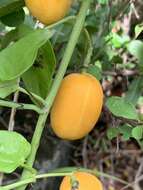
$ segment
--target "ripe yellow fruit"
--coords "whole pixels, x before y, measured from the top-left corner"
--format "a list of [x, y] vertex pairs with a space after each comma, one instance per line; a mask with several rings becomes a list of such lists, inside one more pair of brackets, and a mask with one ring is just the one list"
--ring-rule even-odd
[[59, 20], [63, 18], [69, 9], [72, 2], [72, 0], [25, 0], [25, 3], [27, 7], [33, 16], [37, 18], [38, 20], [44, 24], [48, 24], [47, 25], [58, 21]]
[[[78, 189], [76, 190], [103, 190], [103, 188], [102, 184], [98, 178], [88, 173], [84, 172], [76, 172], [74, 175], [79, 184], [78, 185]], [[71, 181], [69, 176], [68, 176], [64, 177], [64, 178], [60, 186], [60, 190], [69, 190], [73, 189], [71, 187]]]
[[88, 74], [79, 74], [74, 73], [69, 75], [64, 78], [62, 82], [59, 90], [55, 99], [53, 106], [51, 110], [51, 125], [53, 130], [56, 134], [58, 137], [69, 140], [74, 140], [79, 139], [85, 136], [92, 130], [96, 123], [100, 115], [103, 103], [103, 91], [101, 86], [98, 80], [94, 77]]

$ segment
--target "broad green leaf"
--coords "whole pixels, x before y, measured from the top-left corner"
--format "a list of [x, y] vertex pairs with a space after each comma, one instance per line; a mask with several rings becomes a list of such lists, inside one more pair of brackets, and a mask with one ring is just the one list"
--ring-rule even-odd
[[6, 131], [2, 130], [0, 130], [0, 172], [9, 173], [13, 172], [15, 169], [23, 164], [30, 153], [31, 149], [31, 146], [25, 138], [21, 135], [15, 132]]
[[136, 126], [136, 127], [132, 129], [132, 137], [136, 139], [137, 140], [141, 140], [143, 137], [143, 126]]
[[13, 12], [18, 9], [23, 7], [24, 5], [24, 0], [0, 0], [0, 17], [4, 16], [12, 12]]
[[21, 25], [17, 27], [17, 31], [18, 39], [23, 37], [27, 35], [31, 32], [34, 32], [34, 29], [28, 25], [26, 24], [21, 24]]
[[30, 27], [28, 25], [22, 24], [17, 27], [17, 28], [10, 31], [5, 34], [2, 39], [1, 43], [2, 49], [6, 48], [10, 43], [16, 41], [25, 36], [31, 32], [35, 31]]
[[143, 42], [142, 42], [138, 40], [133, 40], [133, 42], [132, 40], [130, 44], [129, 42], [128, 48], [129, 52], [138, 59], [140, 63], [143, 63]]
[[50, 42], [47, 42], [39, 51], [39, 53], [34, 65], [26, 72], [24, 74], [22, 78], [23, 78], [26, 88], [31, 92], [32, 92], [44, 98], [46, 98], [47, 95], [50, 87], [51, 86], [52, 78], [55, 68], [56, 64], [56, 60], [54, 52]]
[[102, 72], [100, 68], [94, 65], [92, 65], [88, 67], [87, 72], [94, 76], [99, 80], [101, 80], [102, 76]]
[[12, 30], [6, 33], [3, 37], [1, 41], [1, 49], [3, 49], [7, 47], [11, 42], [17, 40], [17, 29], [13, 29], [15, 30]]
[[132, 131], [133, 127], [127, 124], [123, 125], [118, 127], [118, 128], [120, 132], [120, 134], [122, 134], [123, 141], [124, 139], [125, 141], [130, 139], [131, 136], [132, 138]]
[[130, 102], [129, 102], [123, 98], [114, 96], [109, 98], [108, 99], [106, 103], [106, 105], [108, 108], [112, 113], [114, 115], [118, 117], [121, 117], [134, 120], [138, 120], [138, 116], [134, 105]]
[[7, 15], [0, 18], [1, 22], [6, 25], [11, 27], [15, 27], [21, 24], [22, 23], [23, 23], [25, 17], [25, 13], [23, 9], [20, 9]]
[[143, 90], [142, 91], [143, 83], [143, 77], [137, 77], [139, 78], [135, 78], [131, 84], [130, 83], [129, 89], [126, 94], [125, 99], [130, 102], [132, 102], [132, 104], [136, 105], [138, 100], [141, 95]]
[[119, 135], [119, 133], [120, 133], [118, 128], [109, 128], [107, 131], [107, 136], [109, 140], [111, 140]]
[[12, 80], [19, 77], [20, 76], [30, 68], [33, 64], [36, 58], [37, 54], [39, 48], [45, 44], [47, 40], [51, 37], [53, 33], [45, 29], [41, 30], [39, 29], [25, 36], [13, 44], [9, 46], [0, 52], [0, 81]]
[[0, 82], [0, 98], [5, 98], [6, 97], [17, 90], [19, 85], [18, 82], [18, 80], [14, 79], [16, 80], [8, 81]]

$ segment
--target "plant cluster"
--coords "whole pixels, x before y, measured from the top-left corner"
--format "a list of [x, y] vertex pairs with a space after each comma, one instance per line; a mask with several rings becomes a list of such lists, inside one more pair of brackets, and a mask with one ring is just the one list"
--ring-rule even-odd
[[[35, 129], [31, 143], [30, 143], [20, 134], [14, 131], [11, 123], [9, 130], [0, 130], [0, 172], [5, 173], [12, 173], [19, 167], [23, 167], [23, 171], [20, 180], [9, 185], [1, 186], [0, 190], [9, 190], [11, 189], [24, 190], [29, 183], [35, 183], [38, 179], [50, 177], [62, 176], [66, 176], [61, 183], [60, 190], [85, 190], [102, 190], [103, 186], [97, 177], [104, 174], [86, 169], [69, 167], [60, 169], [44, 174], [38, 174], [33, 166], [45, 124], [49, 114], [53, 131], [58, 137], [68, 140], [75, 140], [80, 139], [88, 135], [95, 126], [101, 114], [103, 106], [103, 99], [105, 98], [104, 110], [106, 108], [112, 119], [107, 130], [108, 139], [111, 140], [119, 136], [125, 141], [134, 138], [142, 148], [143, 146], [143, 128], [142, 115], [139, 109], [142, 105], [143, 57], [143, 43], [140, 39], [142, 34], [143, 28], [142, 24], [136, 25], [133, 34], [133, 39], [129, 36], [130, 31], [126, 31], [124, 26], [123, 28], [119, 20], [124, 17], [124, 13], [136, 13], [134, 2], [127, 0], [123, 2], [108, 0], [62, 0], [59, 2], [56, 0], [1, 0], [0, 5], [0, 106], [11, 108], [13, 112], [17, 109], [35, 111], [39, 116]], [[124, 91], [117, 94], [112, 91], [112, 84], [123, 78], [127, 81], [125, 87]], [[21, 93], [25, 94], [31, 99], [31, 103], [25, 103], [11, 100], [12, 95], [16, 96]], [[106, 178], [111, 178], [107, 174]]]

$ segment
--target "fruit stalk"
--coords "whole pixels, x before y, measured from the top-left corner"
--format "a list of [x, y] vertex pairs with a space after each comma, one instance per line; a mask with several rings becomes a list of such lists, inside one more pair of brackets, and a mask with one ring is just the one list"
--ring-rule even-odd
[[[92, 0], [83, 0], [82, 3], [78, 16], [77, 16], [75, 24], [72, 32], [67, 46], [62, 60], [58, 71], [52, 86], [51, 91], [50, 91], [48, 96], [46, 99], [46, 105], [45, 110], [46, 108], [46, 113], [41, 114], [39, 117], [34, 134], [32, 140], [31, 144], [32, 150], [30, 155], [28, 159], [26, 164], [32, 167], [35, 160], [35, 158], [39, 145], [41, 137], [45, 124], [47, 117], [50, 111], [50, 109], [52, 105], [58, 90], [61, 82], [64, 76], [73, 53], [76, 45], [78, 41], [80, 34], [84, 25], [85, 20], [87, 11], [89, 8], [90, 4]], [[22, 175], [21, 180], [26, 179], [31, 177], [31, 173], [25, 169], [24, 168]], [[23, 186], [19, 188], [16, 188], [16, 190], [26, 190], [24, 189], [28, 186], [26, 185]]]
[[41, 174], [35, 176], [31, 176], [30, 178], [16, 182], [15, 183], [0, 187], [0, 190], [10, 190], [21, 186], [24, 185], [31, 183], [35, 183], [36, 181], [37, 180], [45, 178], [58, 177], [68, 176], [72, 176], [73, 174], [73, 172], [78, 171], [90, 173], [94, 175], [100, 177], [98, 176], [102, 176], [108, 179], [111, 179], [125, 185], [132, 186], [132, 184], [130, 184], [127, 182], [115, 176], [110, 175], [102, 172], [100, 172], [96, 170], [91, 170], [83, 168], [78, 168], [72, 167], [74, 168], [70, 167], [72, 168], [67, 172], [55, 172], [57, 171], [49, 173]]
[[67, 176], [71, 176], [72, 174], [72, 172], [64, 172], [62, 173], [54, 173], [42, 174], [28, 178], [29, 179], [22, 180], [18, 182], [16, 182], [12, 184], [1, 187], [0, 186], [0, 190], [10, 190], [18, 187], [20, 188], [22, 186], [27, 184], [28, 185], [30, 183], [34, 183], [39, 179], [47, 178], [56, 177], [64, 177], [65, 175]]

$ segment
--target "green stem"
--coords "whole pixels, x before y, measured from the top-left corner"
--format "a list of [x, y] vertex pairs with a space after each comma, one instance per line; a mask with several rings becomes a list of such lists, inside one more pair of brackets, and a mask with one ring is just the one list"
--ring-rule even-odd
[[40, 114], [44, 113], [43, 112], [43, 110], [32, 104], [17, 103], [12, 102], [3, 100], [0, 100], [0, 106], [5, 107], [13, 108], [18, 109], [25, 110], [23, 109], [27, 110], [31, 110], [35, 111]]
[[66, 172], [68, 173], [64, 172], [66, 173], [62, 172], [64, 173], [54, 173], [42, 174], [35, 176], [29, 178], [18, 182], [16, 182], [12, 184], [1, 187], [0, 186], [0, 190], [9, 190], [20, 187], [24, 185], [26, 185], [30, 183], [34, 183], [37, 181], [35, 180], [46, 178], [55, 177], [59, 177], [70, 176], [74, 173], [72, 172]]
[[86, 72], [87, 69], [90, 63], [92, 54], [93, 54], [93, 48], [90, 36], [86, 28], [84, 28], [84, 32], [87, 40], [88, 46], [88, 48], [87, 55], [84, 61], [83, 65], [84, 69], [83, 67], [82, 72]]
[[34, 99], [35, 101], [36, 99], [36, 103], [37, 102], [43, 106], [46, 106], [46, 103], [44, 99], [34, 93], [30, 92], [29, 92], [23, 88], [21, 87], [19, 87], [18, 90], [19, 91], [29, 96], [29, 97]]
[[0, 190], [10, 190], [21, 186], [24, 185], [31, 183], [35, 183], [36, 181], [36, 180], [40, 179], [53, 177], [57, 177], [72, 176], [76, 171], [87, 172], [93, 174], [93, 175], [102, 176], [108, 179], [113, 179], [113, 180], [121, 183], [122, 184], [126, 185], [130, 185], [130, 184], [123, 180], [105, 173], [97, 171], [98, 170], [91, 170], [83, 168], [79, 168], [75, 169], [74, 167], [73, 172], [71, 167], [71, 171], [67, 172], [53, 172], [44, 174], [40, 174], [36, 176], [31, 177], [27, 179], [23, 180], [19, 182], [16, 182], [12, 184], [0, 187]]
[[[50, 92], [47, 98], [46, 99], [47, 104], [46, 109], [47, 112], [39, 116], [39, 117], [34, 134], [32, 139], [31, 146], [32, 147], [30, 156], [29, 157], [26, 164], [32, 167], [35, 160], [35, 158], [39, 145], [41, 137], [45, 124], [47, 117], [50, 111], [50, 109], [52, 105], [58, 90], [61, 82], [64, 76], [67, 69], [69, 63], [73, 54], [75, 47], [77, 43], [82, 29], [84, 25], [85, 20], [87, 11], [89, 7], [92, 0], [83, 0], [81, 8], [76, 20], [74, 27], [72, 32], [66, 49], [61, 63], [58, 71], [54, 81]], [[29, 173], [25, 168], [24, 170], [21, 179], [21, 180], [26, 179], [31, 177], [31, 173]], [[27, 185], [25, 185], [20, 188], [17, 188], [17, 190], [25, 190], [26, 186]]]
[[10, 190], [21, 186], [31, 183], [33, 183], [37, 180], [34, 178], [28, 178], [28, 179], [17, 182], [12, 184], [1, 187], [0, 186], [0, 190]]
[[115, 176], [110, 175], [103, 172], [97, 171], [96, 169], [94, 170], [87, 169], [83, 168], [79, 168], [78, 171], [90, 173], [96, 176], [100, 177], [100, 176], [104, 177], [108, 179], [112, 179], [113, 180], [122, 183], [120, 184], [129, 185], [129, 186], [131, 185], [127, 182]]
[[69, 176], [73, 175], [73, 172], [63, 172], [61, 173], [50, 173], [37, 175], [36, 178], [37, 179], [47, 178], [52, 177], [60, 177]]
[[75, 16], [69, 16], [61, 20], [60, 21], [50, 25], [45, 28], [50, 29], [51, 29], [66, 22], [70, 20], [73, 20], [77, 17]]
[[36, 170], [28, 165], [24, 164], [22, 164], [21, 167], [27, 170], [32, 174], [35, 176], [37, 174], [37, 170]]
[[94, 170], [91, 172], [91, 170], [89, 171], [92, 173], [95, 175], [104, 177], [108, 179], [111, 179], [115, 181], [120, 182], [120, 183], [125, 185], [129, 185], [129, 183], [115, 176], [110, 175], [102, 172], [100, 172], [96, 170]]

